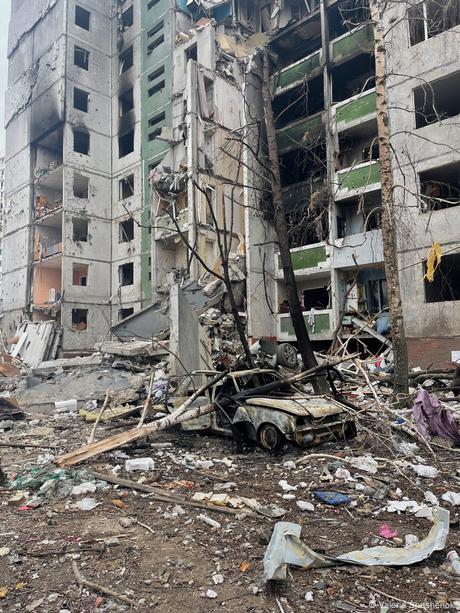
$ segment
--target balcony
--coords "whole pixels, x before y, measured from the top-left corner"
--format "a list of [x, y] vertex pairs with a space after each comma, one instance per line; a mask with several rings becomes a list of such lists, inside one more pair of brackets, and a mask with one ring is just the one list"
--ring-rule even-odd
[[[176, 225], [173, 220], [167, 213], [156, 217], [155, 220], [154, 236], [155, 240], [167, 240], [177, 235], [178, 233]], [[189, 225], [189, 211], [187, 207], [177, 214], [176, 219], [181, 232], [187, 232]]]
[[32, 301], [34, 310], [37, 310], [49, 312], [50, 309], [58, 309], [62, 294], [62, 255], [58, 255], [39, 261], [37, 261], [34, 266], [32, 292]]
[[[313, 314], [309, 312], [304, 313], [304, 318], [308, 333], [312, 340], [327, 340], [331, 338], [332, 331], [331, 329], [332, 311], [330, 309], [314, 311]], [[279, 341], [286, 342], [295, 341], [296, 337], [293, 326], [290, 314], [278, 314], [277, 336]], [[314, 326], [309, 322], [314, 318]]]
[[333, 63], [338, 63], [359, 54], [369, 52], [374, 49], [374, 43], [373, 28], [372, 24], [367, 24], [357, 28], [353, 31], [345, 34], [330, 43], [330, 55]]
[[282, 92], [303, 82], [306, 78], [310, 78], [320, 72], [321, 68], [321, 50], [319, 50], [285, 68], [273, 76], [273, 83], [275, 87], [275, 94], [277, 95]]
[[338, 171], [335, 178], [335, 192], [334, 196], [336, 201], [380, 189], [380, 163], [377, 159], [369, 162], [364, 162], [353, 167]]
[[51, 163], [46, 167], [40, 167], [35, 170], [34, 183], [43, 187], [53, 190], [58, 190], [62, 192], [63, 186], [63, 167], [61, 161], [56, 161]]
[[376, 117], [376, 94], [374, 90], [369, 92], [365, 92], [336, 105], [336, 130], [339, 132], [346, 130], [371, 120]]
[[381, 229], [375, 229], [366, 232], [349, 235], [335, 241], [335, 246], [332, 259], [334, 268], [352, 268], [376, 264], [384, 262], [382, 234]]
[[298, 208], [302, 206], [308, 206], [312, 193], [319, 191], [324, 189], [326, 178], [321, 178], [313, 177], [301, 182], [293, 184], [283, 188], [283, 204], [286, 211], [288, 211], [293, 208]]
[[[330, 269], [330, 247], [324, 243], [316, 243], [318, 244], [309, 245], [297, 248], [291, 249], [291, 258], [295, 275], [300, 278], [314, 276], [323, 276], [329, 273]], [[277, 279], [283, 279], [283, 272], [281, 262], [279, 255], [276, 255], [275, 270]]]
[[304, 141], [306, 133], [308, 136], [308, 140], [311, 141], [317, 138], [322, 129], [323, 125], [322, 113], [321, 112], [306, 118], [305, 118], [295, 122], [277, 131], [277, 138], [279, 154], [281, 155], [291, 150], [295, 150], [301, 147]]
[[34, 245], [34, 262], [39, 262], [43, 260], [62, 253], [63, 249], [62, 238], [62, 210], [53, 214], [49, 214], [38, 222], [35, 226]]
[[62, 254], [63, 247], [62, 242], [52, 243], [46, 243], [39, 242], [34, 250], [34, 262], [39, 262], [50, 257]]

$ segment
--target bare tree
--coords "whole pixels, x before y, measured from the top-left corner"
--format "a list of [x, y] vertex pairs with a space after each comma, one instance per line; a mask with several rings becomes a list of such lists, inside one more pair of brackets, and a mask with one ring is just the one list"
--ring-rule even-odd
[[276, 231], [280, 256], [289, 304], [289, 309], [301, 356], [305, 368], [311, 368], [318, 365], [307, 330], [300, 302], [298, 289], [292, 263], [287, 222], [283, 204], [283, 196], [282, 192], [278, 150], [270, 90], [269, 51], [265, 46], [263, 60], [263, 78], [262, 89], [265, 124], [267, 135], [268, 156], [270, 163], [270, 178], [272, 193]]
[[384, 252], [384, 261], [387, 283], [394, 358], [394, 394], [408, 394], [408, 359], [398, 266], [397, 235], [392, 164], [392, 154], [390, 142], [390, 134], [388, 104], [386, 88], [386, 81], [387, 77], [385, 41], [380, 0], [370, 0], [370, 7], [373, 26], [375, 49], [376, 97], [377, 126], [379, 145], [381, 177], [382, 233]]

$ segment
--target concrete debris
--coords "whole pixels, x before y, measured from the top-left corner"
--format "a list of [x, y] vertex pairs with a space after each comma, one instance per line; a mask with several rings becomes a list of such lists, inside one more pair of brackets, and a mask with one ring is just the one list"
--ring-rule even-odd
[[14, 337], [18, 340], [10, 349], [10, 353], [13, 358], [19, 358], [28, 366], [34, 368], [44, 361], [54, 359], [57, 353], [61, 332], [61, 328], [52, 321], [47, 322], [25, 322], [19, 326]]
[[[4, 419], [0, 424], [8, 459], [2, 483], [10, 487], [5, 508], [26, 517], [40, 507], [52, 525], [57, 512], [63, 526], [75, 515], [101, 526], [114, 514], [121, 515], [103, 545], [116, 552], [129, 542], [143, 548], [144, 540], [169, 538], [176, 552], [194, 550], [192, 565], [200, 565], [196, 546], [216, 551], [214, 565], [197, 582], [201, 598], [218, 586], [222, 602], [233, 584], [220, 560], [231, 556], [243, 578], [247, 576], [246, 598], [267, 598], [257, 585], [253, 560], [263, 558], [262, 544], [268, 542], [260, 525], [289, 518], [304, 523], [315, 545], [310, 549], [301, 543], [299, 529], [272, 538], [266, 576], [281, 577], [286, 560], [310, 567], [357, 565], [400, 566], [422, 561], [443, 544], [447, 526], [438, 499], [457, 509], [456, 478], [447, 459], [454, 451], [437, 436], [427, 447], [411, 409], [392, 406], [390, 374], [359, 362], [365, 374], [356, 365], [354, 356], [330, 357], [318, 355], [319, 366], [311, 372], [301, 371], [295, 346], [259, 341], [250, 348], [255, 368], [247, 368], [233, 316], [220, 303], [197, 302], [204, 308], [193, 309], [179, 287], [172, 292], [169, 339], [115, 341], [102, 343], [94, 355], [43, 361], [32, 368], [13, 355], [18, 374], [0, 379], [4, 396], [0, 401]], [[327, 590], [315, 586], [322, 580], [303, 584], [302, 600], [327, 609]], [[315, 395], [311, 379], [320, 372], [338, 373], [331, 395]], [[169, 591], [171, 564], [149, 580]], [[28, 464], [14, 464], [18, 447], [25, 454], [35, 452]], [[361, 546], [348, 554], [341, 554], [341, 544], [358, 540]], [[460, 409], [454, 398], [449, 404], [456, 428], [460, 419]], [[433, 491], [420, 492], [420, 483], [432, 479]], [[267, 450], [289, 451], [288, 460], [269, 454]], [[423, 539], [421, 530], [435, 522], [429, 537]], [[15, 553], [8, 540], [9, 553], [2, 557], [7, 561]], [[286, 543], [295, 541], [295, 556]], [[288, 603], [279, 601], [284, 610], [290, 610]], [[174, 361], [168, 353], [174, 346]], [[20, 334], [12, 345], [20, 345]], [[333, 546], [331, 534], [338, 537]]]

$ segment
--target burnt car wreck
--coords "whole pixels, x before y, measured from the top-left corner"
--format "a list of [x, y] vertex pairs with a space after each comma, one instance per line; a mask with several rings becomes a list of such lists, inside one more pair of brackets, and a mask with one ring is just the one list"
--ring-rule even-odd
[[[291, 382], [274, 369], [252, 369], [231, 372], [223, 379], [209, 388], [206, 394], [197, 398], [190, 406], [197, 407], [211, 404], [215, 410], [200, 417], [182, 424], [182, 428], [188, 430], [207, 430], [225, 435], [233, 436], [238, 443], [247, 442], [256, 443], [268, 450], [281, 449], [286, 442], [305, 447], [315, 446], [327, 442], [342, 440], [356, 436], [356, 426], [346, 404], [339, 399], [325, 395], [315, 395], [308, 393], [302, 383]], [[214, 376], [216, 372], [208, 372], [207, 376]], [[179, 399], [175, 401], [180, 403], [183, 399]]]

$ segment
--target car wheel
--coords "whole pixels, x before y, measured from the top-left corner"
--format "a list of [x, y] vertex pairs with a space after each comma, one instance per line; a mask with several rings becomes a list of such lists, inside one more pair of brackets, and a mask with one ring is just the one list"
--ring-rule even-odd
[[268, 423], [262, 425], [259, 430], [258, 435], [259, 444], [266, 449], [273, 450], [279, 449], [283, 446], [284, 442], [284, 436], [277, 427], [272, 424]]
[[297, 348], [289, 343], [282, 343], [277, 346], [276, 351], [276, 356], [278, 365], [288, 368], [293, 369], [297, 367], [298, 363], [297, 352]]

